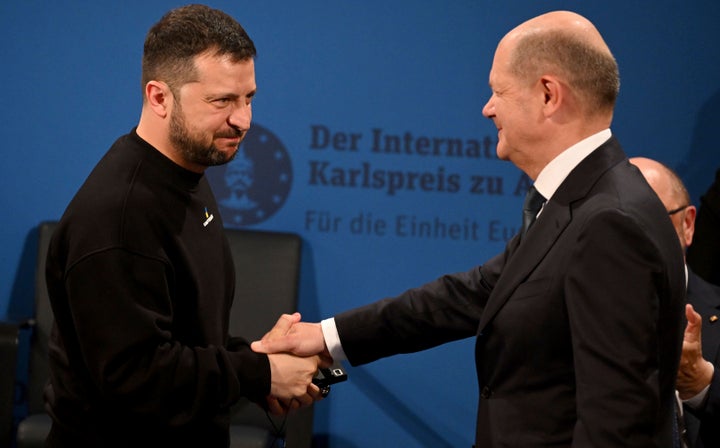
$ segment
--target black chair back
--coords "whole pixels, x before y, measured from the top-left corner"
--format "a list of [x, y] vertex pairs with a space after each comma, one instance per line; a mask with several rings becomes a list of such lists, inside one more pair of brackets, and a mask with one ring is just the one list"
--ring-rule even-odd
[[[289, 233], [226, 229], [235, 265], [236, 277], [236, 290], [230, 320], [230, 334], [243, 337], [249, 341], [259, 338], [273, 326], [281, 314], [294, 312], [297, 308], [297, 303], [301, 247], [301, 240], [298, 235]], [[48, 378], [48, 343], [53, 323], [53, 317], [45, 280], [45, 263], [50, 240], [57, 222], [44, 222], [39, 227], [38, 253], [35, 283], [35, 314], [31, 335], [27, 394], [28, 404], [28, 417], [19, 422], [17, 433], [17, 448], [42, 447], [50, 428], [51, 421], [44, 408], [43, 391]], [[311, 446], [313, 416], [313, 407], [303, 409], [290, 415], [286, 420], [279, 418], [270, 419], [257, 405], [246, 400], [242, 400], [232, 409], [231, 447], [251, 448], [255, 446], [267, 448], [277, 436], [284, 437], [287, 446], [302, 448]]]
[[[282, 313], [293, 313], [297, 309], [302, 240], [297, 234], [291, 233], [230, 229], [226, 230], [235, 265], [236, 287], [230, 322], [230, 334], [242, 337], [249, 341], [261, 338], [275, 323]], [[287, 419], [274, 417], [270, 419], [258, 406], [246, 400], [242, 400], [234, 406], [232, 413], [231, 447], [247, 447], [251, 437], [243, 438], [242, 433], [252, 434], [254, 428], [264, 428], [273, 434], [279, 430], [288, 447], [310, 447], [312, 439], [313, 407], [305, 408], [288, 415]]]

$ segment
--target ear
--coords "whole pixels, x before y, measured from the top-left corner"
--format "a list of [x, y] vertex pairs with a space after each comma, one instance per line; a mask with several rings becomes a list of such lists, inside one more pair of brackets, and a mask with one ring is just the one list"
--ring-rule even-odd
[[150, 109], [158, 116], [162, 118], [166, 118], [172, 105], [174, 97], [169, 87], [166, 83], [159, 81], [150, 81], [146, 84], [144, 93], [146, 98], [146, 102]]
[[558, 79], [552, 76], [542, 76], [539, 81], [543, 96], [543, 110], [546, 116], [550, 116], [556, 112], [562, 103], [563, 99], [564, 91], [562, 86]]
[[682, 225], [683, 233], [683, 237], [685, 241], [685, 246], [691, 246], [694, 234], [694, 227], [697, 211], [696, 206], [690, 205], [684, 212], [683, 220]]

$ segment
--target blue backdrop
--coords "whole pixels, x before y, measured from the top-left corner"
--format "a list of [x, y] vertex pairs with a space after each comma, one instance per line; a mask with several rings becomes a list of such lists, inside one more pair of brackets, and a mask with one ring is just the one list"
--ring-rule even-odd
[[[258, 94], [254, 103], [254, 126], [236, 163], [208, 171], [228, 226], [298, 232], [304, 240], [300, 306], [306, 320], [318, 320], [339, 311], [397, 293], [448, 272], [465, 270], [497, 253], [519, 225], [519, 210], [526, 180], [517, 169], [495, 157], [496, 128], [480, 112], [489, 95], [487, 77], [496, 43], [508, 30], [531, 16], [553, 9], [571, 9], [586, 15], [600, 28], [620, 65], [622, 84], [613, 130], [630, 154], [656, 158], [681, 171], [696, 202], [720, 164], [714, 138], [720, 119], [720, 3], [715, 0], [641, 2], [624, 0], [574, 2], [517, 0], [494, 2], [476, 0], [388, 1], [226, 1], [209, 2], [238, 18], [259, 48], [256, 63]], [[137, 123], [140, 107], [140, 60], [145, 32], [166, 10], [183, 3], [168, 0], [108, 2], [74, 1], [71, 6], [38, 0], [0, 1], [1, 112], [0, 129], [5, 157], [0, 169], [4, 221], [0, 265], [0, 316], [17, 317], [31, 313], [36, 242], [34, 228], [41, 220], [58, 219], [73, 194], [111, 143]], [[334, 388], [331, 398], [317, 406], [316, 431], [332, 447], [401, 446], [438, 447], [470, 446], [473, 437], [477, 394], [473, 360], [473, 341], [462, 341], [421, 353], [393, 358], [350, 370], [350, 381]], [[232, 187], [237, 176], [248, 176], [254, 181], [247, 192]]]

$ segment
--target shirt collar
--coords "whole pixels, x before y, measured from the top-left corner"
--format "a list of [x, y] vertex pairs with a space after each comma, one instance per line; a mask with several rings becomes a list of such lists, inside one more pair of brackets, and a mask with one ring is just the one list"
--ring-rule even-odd
[[534, 184], [536, 188], [545, 198], [550, 199], [557, 189], [573, 169], [584, 159], [612, 136], [611, 129], [605, 129], [578, 142], [561, 153], [545, 166], [539, 174]]

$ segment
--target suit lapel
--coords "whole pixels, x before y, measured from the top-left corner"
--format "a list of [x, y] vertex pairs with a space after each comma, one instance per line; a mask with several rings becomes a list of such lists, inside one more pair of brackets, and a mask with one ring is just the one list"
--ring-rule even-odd
[[705, 282], [699, 277], [692, 270], [688, 268], [688, 302], [692, 304], [696, 311], [702, 310], [705, 314], [712, 315], [718, 315], [720, 318], [720, 304], [717, 302], [718, 298], [718, 289], [713, 285]]
[[502, 307], [515, 290], [530, 274], [551, 248], [567, 226], [571, 219], [569, 207], [562, 207], [552, 202], [548, 202], [531, 229], [509, 257], [508, 261], [493, 291], [490, 299], [481, 317], [479, 328], [480, 332]]
[[692, 270], [688, 269], [688, 279], [687, 300], [702, 317], [702, 348], [705, 359], [713, 361], [716, 359], [720, 350], [720, 320], [716, 319], [720, 316], [720, 288], [703, 280], [695, 274]]
[[547, 203], [523, 241], [510, 250], [508, 260], [481, 316], [478, 332], [482, 332], [486, 325], [491, 321], [521, 283], [527, 279], [557, 241], [570, 223], [573, 216], [573, 203], [586, 197], [597, 180], [610, 168], [626, 158], [616, 139], [612, 137], [587, 157], [570, 173]]

